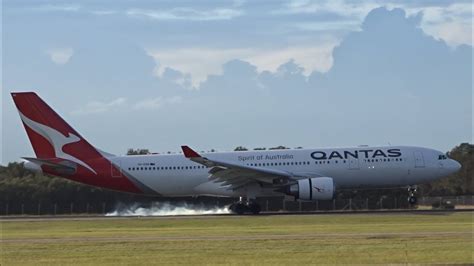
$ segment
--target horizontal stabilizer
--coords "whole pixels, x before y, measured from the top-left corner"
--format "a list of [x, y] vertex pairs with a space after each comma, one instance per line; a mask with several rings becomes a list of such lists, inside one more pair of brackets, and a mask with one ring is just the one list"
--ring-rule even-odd
[[51, 158], [53, 159], [43, 159], [27, 157], [21, 157], [24, 159], [32, 163], [36, 164], [40, 166], [48, 166], [53, 168], [57, 170], [65, 170], [74, 171], [76, 170], [75, 163], [63, 160], [62, 159], [60, 163], [57, 159]]

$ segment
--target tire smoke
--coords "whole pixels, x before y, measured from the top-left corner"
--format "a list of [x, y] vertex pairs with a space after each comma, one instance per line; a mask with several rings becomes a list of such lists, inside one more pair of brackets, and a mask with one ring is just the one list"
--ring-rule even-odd
[[149, 206], [145, 207], [139, 204], [135, 203], [131, 205], [121, 205], [117, 206], [115, 210], [106, 214], [105, 216], [165, 216], [188, 215], [195, 215], [218, 214], [227, 214], [231, 212], [227, 207], [211, 206], [207, 206], [203, 204], [190, 204], [185, 202], [181, 203], [159, 202], [154, 202]]

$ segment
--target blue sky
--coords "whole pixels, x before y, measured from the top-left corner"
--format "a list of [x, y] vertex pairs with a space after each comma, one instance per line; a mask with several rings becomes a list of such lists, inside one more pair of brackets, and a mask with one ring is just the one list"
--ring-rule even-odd
[[129, 148], [148, 148], [156, 152], [179, 151], [180, 144], [188, 144], [200, 150], [230, 150], [239, 145], [250, 147], [292, 146], [314, 147], [399, 144], [427, 146], [445, 151], [462, 142], [472, 142], [472, 3], [468, 1], [163, 1], [4, 1], [2, 7], [2, 163], [34, 154], [9, 95], [10, 91], [36, 91], [85, 137], [101, 149], [121, 155]]

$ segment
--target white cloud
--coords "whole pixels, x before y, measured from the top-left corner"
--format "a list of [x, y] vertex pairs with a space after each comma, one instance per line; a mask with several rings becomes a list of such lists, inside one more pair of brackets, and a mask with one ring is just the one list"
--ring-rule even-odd
[[115, 10], [93, 10], [89, 12], [92, 14], [97, 15], [99, 16], [104, 15], [110, 15], [117, 14], [117, 11]]
[[246, 0], [233, 0], [232, 2], [232, 6], [235, 7], [239, 7], [243, 6], [246, 2]]
[[243, 15], [243, 11], [238, 9], [222, 8], [217, 8], [209, 10], [199, 10], [191, 8], [174, 8], [172, 9], [164, 10], [136, 9], [131, 9], [126, 12], [129, 17], [146, 18], [156, 20], [178, 20], [201, 21], [224, 20], [228, 20]]
[[68, 62], [73, 55], [74, 54], [74, 50], [71, 48], [60, 48], [56, 49], [52, 49], [48, 51], [47, 52], [53, 62], [60, 65], [65, 64]]
[[452, 46], [456, 46], [462, 44], [472, 45], [473, 27], [472, 18], [473, 20], [473, 7], [471, 3], [454, 3], [445, 7], [429, 6], [431, 7], [416, 7], [418, 8], [403, 7], [409, 15], [415, 14], [419, 12], [423, 12], [423, 18], [421, 24], [422, 29], [428, 34], [434, 36], [435, 38], [442, 39]]
[[66, 4], [60, 5], [62, 4], [47, 4], [49, 5], [44, 5], [32, 8], [33, 9], [35, 10], [48, 12], [55, 11], [74, 12], [80, 11], [81, 7], [80, 5]]
[[222, 65], [226, 62], [233, 59], [242, 57], [242, 55], [251, 53], [251, 49], [232, 49], [184, 48], [186, 49], [168, 50], [149, 50], [148, 54], [154, 58], [157, 64], [156, 71], [156, 75], [160, 77], [162, 76], [166, 67], [174, 69], [186, 74], [190, 74], [192, 79], [192, 83], [194, 87], [198, 87], [199, 83], [205, 80], [209, 74], [220, 74], [222, 71]]
[[284, 7], [277, 9], [272, 11], [273, 14], [294, 14], [309, 13], [313, 14], [320, 13], [330, 13], [337, 14], [344, 17], [356, 17], [362, 20], [369, 11], [381, 5], [373, 1], [367, 1], [349, 2], [342, 0], [333, 0], [327, 1], [313, 0], [294, 0], [284, 5]]
[[223, 8], [201, 9], [197, 9], [189, 7], [181, 7], [166, 9], [150, 9], [132, 8], [119, 10], [107, 9], [98, 9], [96, 10], [74, 4], [52, 4], [30, 7], [27, 9], [43, 12], [82, 12], [100, 16], [105, 15], [121, 14], [129, 17], [150, 19], [155, 20], [177, 20], [200, 21], [229, 20], [243, 15], [244, 11], [238, 8], [242, 6], [245, 1], [241, 0], [235, 0], [230, 8], [222, 7]]
[[299, 30], [308, 31], [324, 31], [351, 30], [351, 31], [360, 29], [360, 21], [356, 20], [340, 20], [340, 21], [308, 22], [299, 22], [294, 24], [295, 28]]
[[71, 112], [71, 114], [76, 115], [84, 115], [101, 113], [113, 110], [124, 107], [126, 103], [126, 99], [122, 97], [120, 97], [109, 102], [93, 101], [88, 103], [83, 107]]
[[256, 66], [259, 71], [268, 71], [275, 72], [278, 67], [292, 59], [294, 59], [295, 63], [304, 68], [304, 73], [307, 75], [314, 71], [322, 72], [326, 72], [331, 68], [333, 63], [332, 52], [334, 48], [338, 43], [334, 41], [330, 42], [308, 47], [290, 47], [282, 49], [265, 51], [259, 51], [242, 59], [248, 61]]
[[433, 35], [438, 37], [444, 40], [449, 44], [453, 46], [457, 46], [461, 44], [467, 44], [472, 45], [472, 37], [474, 33], [472, 25], [468, 25], [459, 23], [451, 23], [443, 23], [427, 29], [427, 31]]
[[167, 105], [177, 104], [182, 102], [182, 97], [178, 96], [175, 96], [171, 97], [158, 97], [149, 99], [145, 99], [134, 104], [133, 108], [137, 110], [155, 110], [163, 107]]
[[222, 73], [222, 66], [227, 62], [234, 59], [240, 59], [248, 62], [256, 66], [259, 71], [270, 71], [274, 72], [280, 65], [285, 63], [292, 59], [305, 69], [305, 74], [308, 75], [313, 71], [326, 72], [331, 68], [333, 62], [332, 53], [333, 48], [339, 43], [335, 40], [329, 40], [313, 46], [298, 46], [274, 49], [253, 49], [249, 48], [235, 49], [226, 49], [192, 48], [173, 50], [148, 50], [148, 54], [154, 58], [157, 64], [156, 71], [157, 76], [162, 77], [164, 70], [168, 67], [179, 71], [183, 73], [191, 75], [193, 87], [198, 88], [200, 83], [206, 80], [209, 75], [217, 75]]
[[126, 98], [122, 97], [112, 100], [108, 102], [104, 101], [92, 101], [77, 109], [71, 112], [72, 115], [87, 115], [103, 113], [112, 111], [123, 110], [127, 111], [134, 110], [153, 110], [161, 108], [167, 106], [181, 103], [183, 99], [181, 96], [173, 96], [169, 97], [161, 97], [149, 98], [138, 101], [137, 102], [128, 104], [128, 100]]
[[275, 15], [288, 14], [325, 14], [329, 13], [341, 16], [336, 20], [318, 21], [318, 23], [305, 22], [295, 25], [302, 30], [349, 30], [357, 29], [368, 13], [375, 8], [384, 6], [390, 9], [395, 8], [401, 8], [405, 10], [408, 16], [423, 12], [421, 27], [426, 33], [433, 36], [438, 39], [442, 39], [452, 46], [456, 46], [460, 44], [467, 44], [472, 45], [473, 25], [472, 20], [473, 8], [472, 3], [452, 3], [446, 6], [442, 5], [439, 6], [421, 3], [415, 5], [398, 1], [384, 1], [370, 0], [361, 2], [340, 0], [325, 1], [315, 0], [294, 0], [277, 9], [270, 12]]

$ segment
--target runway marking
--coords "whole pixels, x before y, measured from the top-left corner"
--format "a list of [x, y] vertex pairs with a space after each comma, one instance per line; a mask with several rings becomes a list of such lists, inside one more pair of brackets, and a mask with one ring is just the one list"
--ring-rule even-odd
[[409, 238], [414, 237], [427, 237], [466, 236], [466, 232], [424, 232], [422, 233], [346, 233], [331, 233], [309, 234], [294, 234], [278, 235], [274, 234], [268, 235], [257, 235], [249, 236], [245, 235], [229, 236], [195, 236], [191, 237], [179, 236], [154, 236], [146, 237], [142, 236], [136, 237], [88, 237], [44, 238], [33, 238], [11, 239], [1, 239], [0, 243], [6, 244], [13, 243], [52, 243], [75, 242], [79, 241], [84, 242], [97, 242], [120, 241], [173, 241], [186, 240], [190, 241], [209, 240], [267, 240], [300, 239], [309, 239], [325, 237], [359, 237], [382, 238], [386, 238], [405, 237]]

